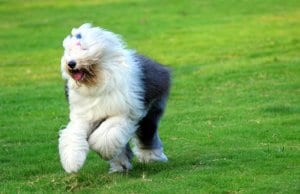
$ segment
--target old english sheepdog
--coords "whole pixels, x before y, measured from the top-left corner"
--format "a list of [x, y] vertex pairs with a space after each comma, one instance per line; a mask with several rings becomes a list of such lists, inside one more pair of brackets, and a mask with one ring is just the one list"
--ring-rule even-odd
[[[78, 171], [84, 163], [89, 149], [96, 151], [102, 158], [110, 162], [110, 172], [122, 172], [132, 169], [131, 161], [134, 152], [139, 162], [162, 161], [168, 161], [163, 151], [162, 143], [157, 131], [158, 125], [165, 108], [170, 86], [170, 74], [167, 68], [133, 51], [126, 48], [120, 36], [98, 27], [94, 27], [90, 24], [84, 24], [78, 28], [72, 29], [71, 34], [63, 40], [64, 53], [61, 60], [62, 77], [67, 81], [65, 89], [70, 109], [70, 120], [67, 126], [60, 131], [59, 144], [60, 161], [65, 171], [69, 173]], [[129, 141], [133, 146], [133, 154], [130, 147]]]

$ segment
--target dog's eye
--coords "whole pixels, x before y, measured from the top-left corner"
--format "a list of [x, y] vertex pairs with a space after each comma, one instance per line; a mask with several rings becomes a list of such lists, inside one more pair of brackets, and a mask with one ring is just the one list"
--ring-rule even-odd
[[76, 34], [76, 38], [79, 39], [83, 38], [82, 37], [81, 34]]

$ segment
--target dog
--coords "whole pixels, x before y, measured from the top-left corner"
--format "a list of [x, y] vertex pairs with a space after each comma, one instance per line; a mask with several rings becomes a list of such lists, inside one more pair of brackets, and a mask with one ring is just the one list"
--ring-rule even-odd
[[119, 35], [87, 23], [82, 25], [78, 28], [73, 28], [70, 34], [63, 41], [64, 52], [61, 61], [61, 67], [62, 77], [66, 80], [65, 91], [68, 100], [70, 112], [69, 117], [70, 121], [64, 129], [60, 130], [58, 146], [61, 164], [67, 173], [78, 172], [85, 162], [87, 154], [90, 149], [96, 152], [105, 160], [109, 161], [110, 167], [109, 172], [123, 172], [132, 169], [131, 161], [134, 153], [139, 162], [146, 163], [153, 161], [161, 161], [165, 163], [168, 159], [164, 153], [162, 143], [157, 130], [165, 108], [170, 88], [170, 69], [134, 51], [127, 48]]

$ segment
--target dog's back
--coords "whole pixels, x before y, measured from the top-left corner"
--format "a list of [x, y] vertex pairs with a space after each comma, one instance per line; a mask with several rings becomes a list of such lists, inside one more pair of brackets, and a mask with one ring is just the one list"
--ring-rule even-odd
[[144, 92], [145, 90], [144, 100], [146, 104], [146, 106], [150, 104], [153, 101], [159, 98], [167, 98], [169, 92], [170, 86], [170, 73], [169, 69], [162, 65], [144, 56], [139, 54], [135, 54], [135, 56], [134, 56], [138, 62], [143, 74], [142, 81], [144, 85]]

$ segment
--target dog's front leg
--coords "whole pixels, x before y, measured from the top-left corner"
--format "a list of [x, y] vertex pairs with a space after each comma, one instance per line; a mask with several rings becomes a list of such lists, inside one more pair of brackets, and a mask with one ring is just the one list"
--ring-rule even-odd
[[136, 129], [135, 122], [129, 119], [125, 116], [115, 116], [107, 119], [95, 130], [93, 132], [89, 137], [88, 141], [91, 149], [92, 149], [99, 153], [105, 160], [110, 160], [111, 166], [110, 172], [128, 170], [131, 168], [130, 159], [131, 161], [130, 150], [126, 150], [126, 146], [130, 139], [133, 135]]
[[82, 122], [80, 122], [70, 121], [66, 128], [60, 131], [59, 144], [59, 148], [60, 160], [62, 165], [66, 172], [70, 173], [72, 172], [76, 172], [81, 168], [85, 161], [86, 157], [87, 154], [89, 150], [89, 146], [87, 140], [87, 135], [89, 128], [89, 127], [88, 123]]

